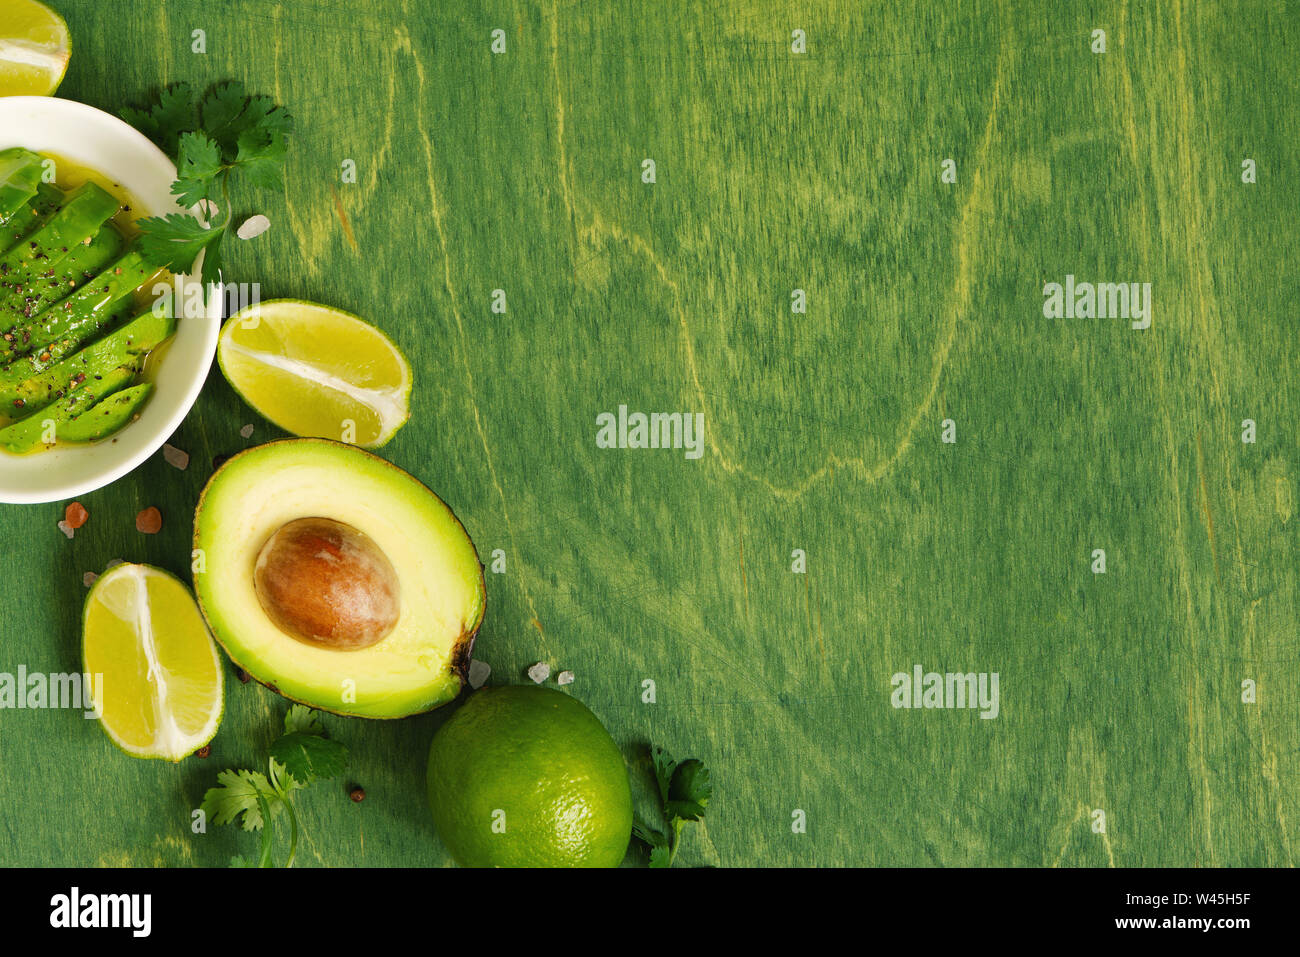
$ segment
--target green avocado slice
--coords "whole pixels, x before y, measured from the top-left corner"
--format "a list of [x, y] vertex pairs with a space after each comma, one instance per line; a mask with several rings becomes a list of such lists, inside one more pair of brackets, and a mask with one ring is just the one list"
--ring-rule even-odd
[[38, 154], [20, 147], [14, 147], [0, 151], [0, 227], [7, 225], [10, 219], [35, 196], [40, 185], [42, 172], [42, 157]]
[[20, 207], [0, 228], [0, 254], [7, 254], [18, 243], [52, 215], [64, 201], [64, 193], [55, 186], [43, 183], [38, 188], [35, 195]]
[[78, 443], [97, 441], [118, 431], [132, 421], [153, 390], [153, 384], [144, 381], [109, 395], [58, 429], [59, 440]]
[[[79, 243], [56, 264], [30, 276], [21, 299], [0, 302], [0, 329], [18, 329], [21, 336], [24, 322], [83, 286], [121, 255], [126, 241], [116, 229], [107, 224], [98, 230], [88, 243]], [[9, 348], [9, 339], [2, 344]], [[45, 343], [34, 343], [39, 347]]]
[[120, 200], [93, 182], [87, 182], [72, 192], [62, 207], [29, 236], [14, 246], [0, 258], [0, 310], [3, 314], [22, 313], [32, 283], [58, 265], [79, 244], [88, 243], [103, 224], [121, 208]]
[[61, 301], [47, 306], [32, 319], [26, 320], [4, 333], [0, 346], [0, 381], [15, 382], [40, 372], [70, 353], [112, 323], [120, 307], [145, 283], [160, 272], [159, 268], [149, 264], [136, 249], [131, 249], [106, 267], [97, 275]]
[[[39, 412], [0, 429], [0, 446], [12, 453], [19, 454], [29, 452], [39, 447], [52, 445], [56, 441], [88, 441], [99, 436], [90, 434], [88, 438], [75, 438], [77, 434], [86, 435], [93, 431], [92, 415], [101, 407], [117, 398], [115, 393], [127, 386], [136, 376], [139, 367], [132, 365], [120, 367], [86, 380], [68, 393]], [[109, 431], [115, 431], [130, 419], [130, 414]]]
[[133, 364], [174, 333], [176, 322], [171, 312], [151, 309], [80, 351], [32, 376], [19, 380], [9, 375], [0, 375], [0, 406], [27, 416], [56, 401], [88, 379], [105, 374], [121, 366]]

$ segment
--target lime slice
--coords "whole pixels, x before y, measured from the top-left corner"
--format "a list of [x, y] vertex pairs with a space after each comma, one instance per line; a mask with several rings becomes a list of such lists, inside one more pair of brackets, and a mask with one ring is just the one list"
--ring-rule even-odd
[[83, 617], [85, 669], [95, 690], [93, 700], [103, 728], [116, 745], [133, 756], [178, 761], [207, 744], [217, 732], [223, 705], [223, 668], [194, 598], [182, 582], [163, 570], [140, 564], [121, 564], [99, 577], [87, 598]]
[[375, 327], [350, 313], [300, 300], [273, 300], [250, 306], [232, 316], [223, 327], [218, 346], [218, 361], [227, 380], [250, 406], [276, 425], [298, 436], [328, 438], [368, 448], [384, 445], [408, 419], [412, 378], [409, 364], [397, 345]]
[[29, 95], [52, 95], [58, 88], [66, 71], [70, 56], [71, 43], [67, 24], [58, 14], [35, 0], [0, 0], [0, 96]]

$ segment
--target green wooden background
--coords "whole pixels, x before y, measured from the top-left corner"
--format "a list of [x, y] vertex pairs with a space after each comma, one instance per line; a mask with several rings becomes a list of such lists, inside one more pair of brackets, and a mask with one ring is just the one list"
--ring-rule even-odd
[[[271, 232], [228, 250], [231, 279], [260, 282], [264, 297], [306, 297], [366, 315], [402, 344], [417, 371], [412, 421], [382, 453], [435, 488], [462, 518], [484, 558], [503, 549], [508, 571], [488, 577], [489, 610], [477, 649], [498, 682], [518, 682], [534, 660], [576, 672], [570, 691], [594, 709], [627, 752], [644, 801], [644, 740], [709, 762], [717, 787], [706, 825], [688, 832], [681, 862], [690, 865], [1293, 865], [1297, 852], [1300, 429], [1296, 113], [1300, 7], [1279, 1], [1155, 3], [434, 2], [50, 0], [69, 20], [76, 48], [61, 94], [114, 111], [168, 82], [238, 79], [288, 105], [298, 119], [284, 195], [242, 195], [240, 212], [266, 212]], [[254, 839], [224, 827], [192, 835], [189, 815], [221, 768], [260, 761], [286, 707], [273, 693], [232, 679], [212, 757], [168, 765], [121, 756], [93, 723], [66, 711], [0, 711], [0, 854], [6, 864], [220, 865]], [[56, 529], [63, 505], [0, 507], [7, 606], [0, 624], [0, 670], [77, 671], [83, 572], [122, 557], [186, 573], [192, 510], [214, 457], [277, 436], [214, 374], [173, 443], [193, 456], [183, 475], [157, 458], [85, 501], [91, 522], [69, 543]], [[424, 755], [441, 713], [391, 723], [327, 720], [355, 756], [348, 780], [316, 787], [304, 797], [305, 864], [448, 864], [423, 802]], [[1070, 273], [1087, 280], [1153, 282], [1154, 325], [1142, 333], [1120, 320], [1044, 320], [1041, 287]], [[698, 462], [673, 452], [597, 450], [595, 416], [617, 409], [704, 411], [709, 449]], [[912, 668], [1000, 673], [1002, 715], [892, 709], [890, 675]], [[150, 503], [165, 515], [161, 535], [138, 536], [132, 517]], [[1091, 574], [1092, 549], [1107, 550], [1107, 574]], [[794, 288], [807, 290], [808, 314], [791, 314]], [[1257, 161], [1258, 183], [1241, 183], [1242, 159]], [[1241, 443], [1244, 418], [1258, 422], [1258, 443]], [[939, 181], [944, 158], [957, 161], [957, 183]], [[339, 182], [344, 159], [356, 161], [359, 182]], [[1258, 703], [1241, 702], [1242, 680], [1257, 682]], [[792, 550], [806, 550], [807, 574], [792, 573]], [[957, 422], [957, 444], [939, 441], [946, 418]], [[807, 53], [791, 53], [792, 30], [806, 31]], [[657, 162], [655, 184], [640, 181], [643, 158]], [[1089, 827], [1093, 808], [1107, 812], [1105, 835]], [[353, 780], [369, 794], [360, 806], [345, 799]], [[506, 53], [491, 54], [492, 30], [505, 30]], [[1106, 30], [1107, 52], [1090, 51], [1095, 28]]]

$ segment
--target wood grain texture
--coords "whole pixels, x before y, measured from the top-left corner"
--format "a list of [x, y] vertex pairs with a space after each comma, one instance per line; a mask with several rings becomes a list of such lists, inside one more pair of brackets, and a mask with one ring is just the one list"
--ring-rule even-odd
[[[634, 746], [650, 739], [713, 767], [717, 798], [680, 857], [686, 865], [1294, 865], [1297, 848], [1300, 422], [1295, 114], [1300, 9], [1280, 2], [1044, 5], [1003, 3], [506, 3], [49, 0], [69, 19], [76, 46], [62, 95], [115, 111], [163, 84], [237, 78], [287, 104], [298, 119], [284, 196], [243, 194], [239, 212], [266, 212], [271, 231], [228, 252], [233, 279], [260, 282], [263, 296], [315, 299], [370, 318], [400, 343], [417, 371], [412, 420], [383, 454], [431, 485], [459, 514], [484, 558], [502, 548], [508, 572], [488, 576], [489, 610], [478, 648], [497, 682], [517, 682], [537, 659], [577, 674], [570, 690], [601, 716], [630, 757], [641, 803], [649, 797]], [[0, 711], [0, 854], [6, 864], [221, 865], [253, 839], [226, 827], [192, 835], [189, 816], [220, 769], [260, 761], [286, 707], [275, 694], [230, 679], [224, 723], [208, 758], [170, 766], [121, 756], [93, 723], [71, 712]], [[187, 574], [192, 511], [214, 457], [276, 436], [216, 373], [173, 442], [193, 456], [185, 474], [156, 459], [84, 501], [92, 518], [70, 543], [55, 530], [63, 505], [0, 507], [1, 567], [11, 594], [0, 631], [0, 670], [78, 670], [82, 573], [121, 557]], [[424, 763], [440, 713], [393, 723], [327, 720], [354, 755], [348, 779], [316, 787], [304, 797], [305, 864], [447, 865], [423, 799]], [[595, 416], [618, 408], [705, 412], [709, 448], [697, 462], [677, 452], [596, 449]], [[1065, 277], [1153, 283], [1153, 326], [1140, 333], [1121, 320], [1044, 320], [1042, 285]], [[914, 666], [1001, 674], [1001, 715], [893, 709], [889, 677]], [[137, 535], [132, 518], [151, 503], [165, 515], [161, 535]], [[792, 289], [808, 291], [807, 315], [790, 313]], [[1244, 157], [1258, 162], [1259, 183], [1241, 184]], [[1092, 549], [1107, 550], [1107, 574], [1090, 573]], [[940, 161], [955, 158], [958, 182], [940, 183]], [[1106, 29], [1108, 52], [1089, 52], [1092, 29]], [[356, 160], [359, 183], [340, 183], [342, 160]], [[807, 550], [807, 574], [791, 573], [791, 550]], [[193, 29], [207, 31], [207, 54], [190, 53]], [[1258, 443], [1240, 442], [1244, 418], [1258, 422]], [[1240, 702], [1245, 678], [1258, 682], [1258, 704]], [[790, 53], [794, 28], [807, 31], [807, 53]], [[508, 312], [490, 312], [492, 290], [506, 290]], [[939, 441], [945, 418], [957, 422], [957, 444]], [[791, 833], [793, 810], [807, 812], [807, 834]], [[640, 181], [643, 158], [658, 164], [653, 186]], [[644, 679], [657, 682], [657, 704], [641, 703]], [[1105, 836], [1089, 827], [1094, 808], [1107, 812]], [[506, 53], [489, 52], [495, 28], [506, 30]], [[345, 799], [354, 780], [368, 792], [360, 806]]]

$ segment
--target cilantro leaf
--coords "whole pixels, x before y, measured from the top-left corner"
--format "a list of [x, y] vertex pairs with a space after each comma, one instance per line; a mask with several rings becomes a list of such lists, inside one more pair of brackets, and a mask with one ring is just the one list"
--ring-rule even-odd
[[191, 208], [221, 197], [226, 208], [225, 222], [202, 225], [174, 214], [146, 218], [137, 223], [141, 231], [140, 250], [150, 264], [179, 273], [190, 273], [200, 253], [205, 253], [201, 279], [205, 285], [221, 281], [221, 239], [232, 224], [229, 190], [232, 177], [241, 178], [257, 188], [282, 187], [282, 169], [294, 120], [288, 111], [266, 96], [250, 95], [241, 82], [231, 81], [214, 85], [200, 99], [186, 83], [163, 89], [155, 104], [145, 109], [127, 109], [121, 114], [176, 160], [177, 178], [170, 190], [182, 207]]
[[251, 97], [237, 124], [242, 127], [235, 138], [234, 167], [257, 187], [276, 188], [282, 185], [282, 167], [287, 151], [287, 137], [293, 128], [293, 118], [283, 107], [277, 107], [269, 97]]
[[645, 844], [650, 852], [649, 867], [654, 868], [663, 868], [671, 865], [671, 845], [668, 836], [642, 822], [639, 817], [634, 820], [632, 831], [634, 838]]
[[294, 126], [294, 119], [287, 109], [277, 105], [271, 98], [264, 96], [250, 96], [248, 106], [245, 111], [244, 118], [252, 118], [258, 128], [268, 131], [285, 134], [292, 133]]
[[647, 844], [652, 845], [660, 841], [665, 841], [668, 839], [660, 831], [648, 825], [641, 819], [639, 815], [635, 815], [633, 820], [632, 831], [633, 837]]
[[225, 163], [238, 163], [242, 152], [246, 161], [262, 154], [278, 141], [282, 143], [284, 138], [293, 128], [293, 117], [282, 107], [277, 106], [269, 97], [249, 95], [241, 83], [233, 81], [215, 87], [205, 96], [201, 109], [203, 128], [219, 146]]
[[273, 744], [267, 764], [268, 774], [244, 770], [225, 770], [218, 775], [219, 786], [206, 792], [201, 806], [216, 824], [228, 824], [240, 819], [243, 830], [262, 832], [257, 863], [239, 856], [230, 862], [232, 867], [256, 866], [273, 867], [274, 834], [271, 823], [277, 815], [287, 815], [290, 831], [287, 867], [293, 866], [299, 838], [300, 824], [292, 798], [293, 792], [306, 788], [314, 779], [337, 776], [346, 765], [347, 749], [340, 743], [326, 738], [324, 726], [318, 714], [300, 705], [293, 705], [285, 716], [286, 733]]
[[301, 704], [293, 704], [285, 716], [285, 734], [304, 733], [321, 735], [325, 733], [323, 722], [319, 713]]
[[246, 831], [261, 830], [265, 822], [264, 806], [268, 796], [277, 797], [266, 776], [259, 772], [227, 770], [218, 775], [219, 786], [210, 789], [205, 793], [201, 806], [204, 812], [218, 825], [228, 824], [243, 816], [241, 827]]
[[128, 108], [120, 112], [124, 119], [151, 139], [169, 156], [177, 155], [179, 137], [184, 132], [199, 129], [199, 119], [197, 99], [193, 89], [189, 84], [181, 82], [161, 90], [156, 104], [146, 109]]
[[282, 133], [267, 134], [261, 130], [250, 130], [239, 137], [234, 168], [246, 177], [250, 183], [260, 188], [279, 188], [283, 182], [282, 166], [287, 152], [287, 140]]
[[645, 845], [649, 851], [649, 866], [653, 868], [671, 867], [679, 849], [682, 829], [688, 823], [701, 820], [712, 797], [713, 790], [708, 769], [699, 759], [693, 758], [678, 762], [662, 747], [649, 747], [649, 756], [659, 795], [667, 831], [661, 831], [647, 825], [638, 818], [633, 824], [633, 837]]
[[177, 198], [179, 205], [188, 208], [196, 205], [202, 200], [212, 198], [212, 192], [216, 184], [215, 179], [222, 170], [220, 151], [215, 141], [202, 132], [187, 132], [180, 135], [177, 158], [177, 180], [171, 184], [171, 191]]
[[272, 758], [281, 762], [290, 775], [303, 786], [318, 778], [332, 778], [341, 774], [346, 767], [347, 749], [340, 743], [315, 734], [297, 732], [284, 735], [271, 746]]
[[676, 761], [662, 748], [651, 748], [650, 754], [661, 800], [665, 805], [669, 800], [669, 790], [672, 777], [677, 765]]
[[342, 773], [347, 763], [347, 749], [339, 743], [327, 738], [325, 728], [319, 713], [300, 705], [293, 705], [285, 716], [285, 734], [271, 746], [272, 761], [281, 763], [292, 778], [303, 787], [316, 778], [332, 778]]
[[290, 775], [285, 765], [273, 756], [268, 759], [269, 775], [269, 780], [280, 796], [286, 797], [296, 790], [304, 789], [308, 785]]
[[239, 121], [246, 109], [248, 94], [243, 84], [238, 81], [231, 81], [213, 86], [204, 97], [200, 110], [203, 127], [219, 145], [227, 158], [233, 158], [238, 135], [248, 125]]
[[710, 782], [708, 769], [697, 759], [690, 759], [680, 763], [674, 771], [668, 791], [668, 799], [665, 803], [665, 811], [670, 818], [679, 818], [686, 821], [697, 821], [702, 817], [712, 795], [712, 786]]
[[221, 268], [223, 260], [221, 252], [221, 246], [225, 233], [224, 229], [214, 236], [204, 248], [204, 257], [201, 275], [201, 282], [205, 288], [215, 283], [219, 283], [221, 279]]
[[247, 103], [237, 120], [229, 128], [233, 132], [236, 145], [243, 143], [252, 134], [256, 134], [250, 143], [258, 141], [267, 142], [275, 135], [286, 135], [292, 132], [294, 124], [293, 116], [284, 108], [276, 104], [271, 98], [264, 96], [249, 96]]
[[198, 256], [210, 243], [224, 234], [225, 224], [213, 227], [206, 227], [195, 218], [185, 214], [171, 213], [161, 217], [150, 217], [139, 221], [137, 225], [141, 231], [139, 242], [141, 255], [153, 266], [169, 269], [177, 273], [188, 273]]

